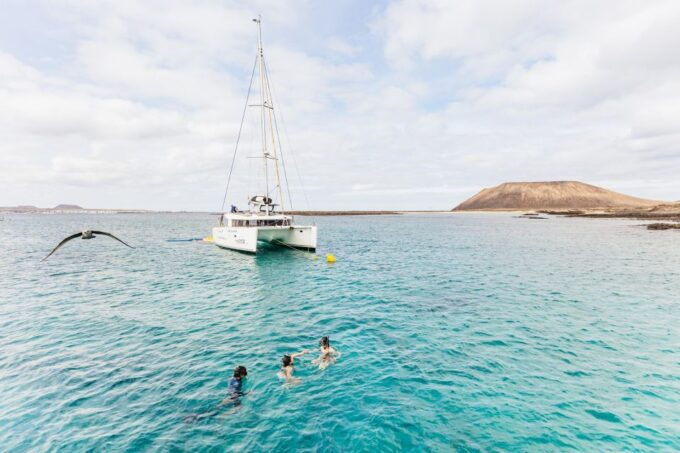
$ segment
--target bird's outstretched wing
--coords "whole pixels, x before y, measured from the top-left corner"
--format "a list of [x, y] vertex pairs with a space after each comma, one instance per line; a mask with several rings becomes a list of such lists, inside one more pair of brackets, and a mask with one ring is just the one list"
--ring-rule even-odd
[[72, 235], [62, 240], [47, 256], [42, 259], [42, 261], [46, 260], [50, 256], [59, 249], [62, 245], [71, 240], [82, 235], [82, 232], [80, 232]]
[[98, 234], [101, 235], [105, 235], [117, 240], [123, 244], [131, 248], [135, 248], [118, 238], [112, 234], [105, 232], [92, 230], [92, 233], [96, 235]]

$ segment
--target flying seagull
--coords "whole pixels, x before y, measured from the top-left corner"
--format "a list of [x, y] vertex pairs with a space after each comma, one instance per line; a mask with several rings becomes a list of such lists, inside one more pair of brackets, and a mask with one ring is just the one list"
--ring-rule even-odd
[[42, 259], [44, 261], [55, 252], [64, 244], [69, 241], [78, 237], [81, 237], [81, 239], [92, 239], [96, 237], [95, 235], [105, 235], [115, 239], [125, 245], [131, 248], [134, 248], [112, 234], [103, 231], [91, 230], [85, 230], [83, 231], [72, 235], [62, 240], [46, 257]]

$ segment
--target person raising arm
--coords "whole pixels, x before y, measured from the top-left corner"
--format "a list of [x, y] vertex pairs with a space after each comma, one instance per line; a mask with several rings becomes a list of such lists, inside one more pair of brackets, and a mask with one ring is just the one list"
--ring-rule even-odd
[[302, 356], [310, 352], [310, 351], [306, 349], [300, 352], [288, 355], [284, 355], [282, 359], [282, 367], [279, 373], [279, 376], [284, 379], [290, 383], [296, 382], [294, 383], [300, 382], [300, 379], [293, 376], [294, 370], [294, 359], [298, 357]]

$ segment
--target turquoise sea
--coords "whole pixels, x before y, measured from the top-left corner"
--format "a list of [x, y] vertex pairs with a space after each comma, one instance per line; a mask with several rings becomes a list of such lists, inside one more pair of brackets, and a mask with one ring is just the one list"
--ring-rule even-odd
[[[420, 215], [316, 218], [320, 233], [320, 254], [329, 251], [338, 257], [334, 266], [292, 250], [271, 248], [254, 257], [198, 242], [170, 242], [166, 240], [207, 236], [216, 217], [198, 214], [121, 214], [117, 215], [3, 215], [0, 230], [0, 451], [25, 451], [663, 451], [680, 450], [680, 234], [675, 231], [646, 231], [638, 221], [553, 218], [546, 220], [515, 219], [509, 214]], [[324, 334], [343, 355], [336, 364], [320, 372], [305, 355], [295, 368], [301, 384], [287, 388], [276, 376], [282, 354], [315, 347]], [[233, 367], [240, 364], [248, 368], [241, 405], [197, 422], [185, 422], [185, 416], [210, 410], [224, 398]], [[62, 237], [86, 228], [110, 231], [137, 247], [131, 250], [106, 237], [70, 242], [44, 263], [40, 261]]]

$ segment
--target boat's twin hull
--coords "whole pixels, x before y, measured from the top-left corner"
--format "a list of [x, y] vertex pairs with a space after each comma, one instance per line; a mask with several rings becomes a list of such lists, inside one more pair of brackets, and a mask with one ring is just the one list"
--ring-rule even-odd
[[267, 227], [215, 227], [212, 234], [214, 243], [220, 247], [253, 253], [257, 253], [257, 246], [259, 241], [281, 245], [285, 245], [293, 247], [312, 250], [316, 249], [317, 241], [317, 226], [269, 226]]

